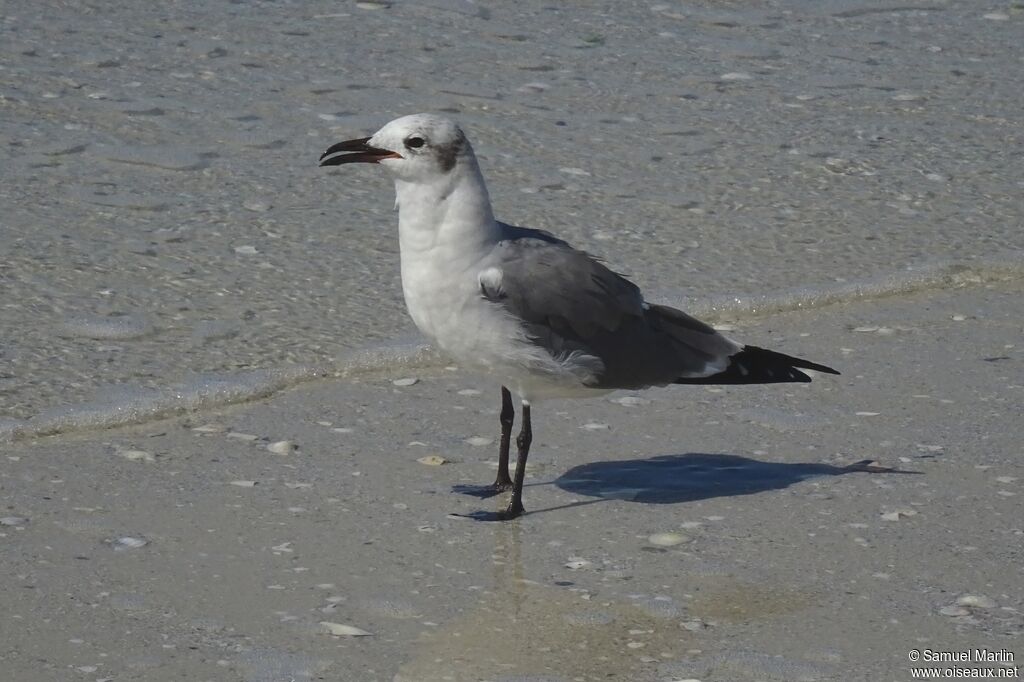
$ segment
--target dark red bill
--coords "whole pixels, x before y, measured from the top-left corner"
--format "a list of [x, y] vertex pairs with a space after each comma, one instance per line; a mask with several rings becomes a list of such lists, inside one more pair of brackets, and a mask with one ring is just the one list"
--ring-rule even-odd
[[383, 159], [390, 158], [402, 158], [398, 153], [388, 150], [376, 148], [367, 144], [370, 138], [361, 138], [340, 142], [331, 146], [320, 156], [320, 166], [331, 166], [349, 163], [377, 163]]

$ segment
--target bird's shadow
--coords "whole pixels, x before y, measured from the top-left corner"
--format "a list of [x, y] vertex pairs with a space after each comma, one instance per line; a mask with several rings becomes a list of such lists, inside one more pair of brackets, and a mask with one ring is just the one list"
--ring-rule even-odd
[[687, 453], [661, 456], [640, 460], [606, 461], [588, 463], [572, 468], [554, 481], [554, 485], [570, 493], [605, 499], [615, 499], [650, 504], [670, 504], [727, 496], [747, 495], [770, 490], [782, 489], [810, 478], [858, 473], [886, 473], [913, 474], [922, 473], [883, 467], [867, 459], [843, 467], [820, 463], [799, 463], [767, 462], [730, 454]]
[[[538, 510], [529, 510], [527, 514], [553, 511], [611, 500], [619, 500], [649, 504], [673, 504], [712, 498], [754, 494], [770, 490], [783, 489], [810, 478], [858, 473], [880, 474], [919, 474], [923, 472], [902, 470], [878, 465], [871, 460], [863, 460], [843, 467], [821, 463], [799, 463], [767, 462], [732, 454], [687, 453], [659, 456], [648, 459], [592, 462], [572, 468], [552, 482], [529, 483], [527, 487], [553, 485], [570, 493], [593, 498]], [[501, 520], [501, 514], [479, 511], [463, 516], [482, 521]], [[481, 488], [470, 486], [455, 486], [454, 491], [487, 498], [494, 493], [480, 494]]]

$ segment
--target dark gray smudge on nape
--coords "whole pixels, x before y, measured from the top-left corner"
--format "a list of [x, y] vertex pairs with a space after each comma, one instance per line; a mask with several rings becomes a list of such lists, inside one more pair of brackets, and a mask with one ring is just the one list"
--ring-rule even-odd
[[467, 143], [464, 133], [460, 130], [457, 138], [453, 142], [438, 146], [437, 150], [439, 162], [442, 169], [445, 173], [451, 171], [454, 167], [460, 154], [464, 153]]

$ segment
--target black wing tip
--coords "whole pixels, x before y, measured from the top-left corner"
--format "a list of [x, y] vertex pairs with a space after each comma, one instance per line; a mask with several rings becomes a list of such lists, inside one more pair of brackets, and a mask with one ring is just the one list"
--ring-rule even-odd
[[831, 367], [803, 360], [799, 359], [793, 359], [797, 361], [791, 363], [793, 367], [801, 369], [811, 370], [825, 374], [836, 375], [842, 374], [837, 370]]
[[754, 346], [745, 346], [738, 356], [749, 352], [753, 354], [789, 363], [794, 368], [807, 369], [827, 374], [836, 375], [842, 375], [839, 371], [831, 367], [816, 363], [800, 358], [769, 350]]
[[709, 384], [713, 385], [732, 384], [805, 383], [811, 382], [812, 378], [800, 370], [810, 370], [827, 374], [840, 375], [840, 372], [830, 367], [755, 346], [744, 346], [742, 350], [730, 357], [730, 362], [725, 370], [717, 374], [705, 377], [684, 377], [674, 380], [678, 384]]

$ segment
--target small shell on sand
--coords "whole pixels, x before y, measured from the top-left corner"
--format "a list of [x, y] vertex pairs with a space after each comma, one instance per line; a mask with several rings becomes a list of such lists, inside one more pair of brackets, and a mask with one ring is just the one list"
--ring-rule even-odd
[[563, 565], [569, 569], [576, 570], [589, 566], [591, 562], [587, 560], [580, 557], [570, 557], [568, 562]]
[[637, 396], [628, 395], [612, 399], [609, 401], [626, 407], [635, 407], [650, 404], [651, 400]]
[[973, 607], [987, 609], [995, 608], [998, 604], [992, 599], [984, 595], [977, 595], [965, 594], [958, 598], [956, 602], [957, 606]]
[[336, 636], [348, 636], [353, 637], [372, 636], [372, 633], [366, 631], [354, 626], [326, 621], [322, 621], [319, 623], [324, 633]]
[[155, 458], [151, 453], [140, 450], [128, 449], [130, 450], [121, 450], [117, 451], [117, 454], [122, 457], [131, 461], [155, 462]]
[[25, 517], [15, 516], [8, 516], [0, 518], [0, 525], [5, 526], [21, 526], [26, 525], [29, 521], [29, 519]]
[[253, 480], [235, 480], [230, 482], [230, 485], [241, 487], [246, 487], [250, 488], [256, 486], [257, 482]]
[[148, 545], [150, 541], [146, 538], [142, 537], [122, 536], [108, 541], [115, 551], [121, 551], [140, 548]]
[[903, 518], [918, 515], [917, 511], [910, 509], [899, 509], [890, 512], [882, 513], [881, 518], [887, 521], [897, 521]]
[[658, 533], [650, 535], [647, 539], [650, 544], [657, 546], [666, 547], [678, 545], [689, 541], [691, 539], [683, 534], [668, 532]]
[[275, 454], [286, 455], [291, 453], [298, 449], [297, 447], [293, 442], [284, 440], [271, 443], [267, 446], [267, 450]]
[[393, 380], [392, 384], [399, 387], [406, 387], [414, 385], [419, 382], [419, 379], [410, 377], [411, 378], [401, 378]]
[[419, 458], [415, 461], [428, 466], [440, 466], [449, 462], [446, 458], [438, 455], [428, 455]]
[[250, 199], [243, 202], [243, 208], [255, 212], [268, 212], [272, 206], [268, 201], [257, 199]]

